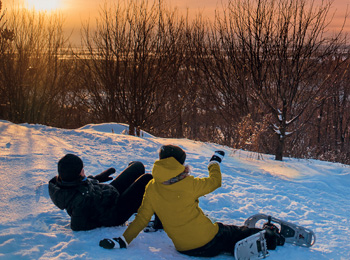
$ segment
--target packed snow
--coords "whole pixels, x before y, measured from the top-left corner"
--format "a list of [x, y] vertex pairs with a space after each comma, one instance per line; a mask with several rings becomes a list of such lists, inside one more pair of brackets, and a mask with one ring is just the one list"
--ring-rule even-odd
[[[312, 248], [300, 247], [289, 244], [270, 252], [268, 259], [343, 259], [350, 259], [350, 166], [337, 163], [286, 158], [282, 162], [274, 160], [273, 156], [253, 153], [214, 144], [182, 139], [157, 138], [144, 132], [141, 138], [127, 135], [127, 125], [113, 123], [92, 125], [72, 130], [54, 128], [42, 125], [18, 124], [0, 120], [0, 259], [164, 259], [201, 259], [182, 255], [177, 252], [164, 231], [152, 233], [142, 233], [125, 249], [106, 250], [98, 246], [99, 241], [104, 238], [119, 237], [124, 231], [126, 226], [103, 228], [87, 231], [73, 232], [69, 227], [69, 218], [65, 211], [60, 210], [53, 205], [48, 194], [48, 181], [57, 174], [57, 161], [67, 153], [77, 154], [84, 160], [86, 175], [94, 175], [110, 167], [115, 167], [119, 173], [133, 160], [144, 162], [147, 172], [151, 172], [153, 162], [157, 159], [160, 146], [164, 144], [175, 144], [183, 148], [187, 154], [186, 163], [192, 166], [191, 174], [200, 177], [208, 176], [207, 167], [208, 161], [215, 150], [222, 149], [227, 153], [221, 165], [223, 176], [222, 187], [200, 199], [200, 206], [212, 220], [229, 224], [242, 225], [248, 217], [257, 213], [268, 214], [306, 227], [316, 232], [317, 240]], [[212, 259], [233, 259], [233, 255], [223, 254]]]

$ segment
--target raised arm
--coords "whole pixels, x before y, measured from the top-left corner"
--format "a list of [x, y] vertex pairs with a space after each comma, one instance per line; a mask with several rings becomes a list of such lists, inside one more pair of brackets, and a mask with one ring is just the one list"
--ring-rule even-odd
[[221, 174], [220, 164], [223, 158], [225, 153], [222, 151], [215, 151], [214, 155], [211, 158], [208, 165], [209, 177], [203, 178], [195, 178], [194, 186], [194, 190], [197, 196], [199, 197], [209, 193], [215, 190], [221, 186], [222, 177]]

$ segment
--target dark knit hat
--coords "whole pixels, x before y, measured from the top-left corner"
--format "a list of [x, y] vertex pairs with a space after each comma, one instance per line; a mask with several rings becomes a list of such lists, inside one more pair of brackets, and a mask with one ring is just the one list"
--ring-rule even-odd
[[69, 182], [75, 181], [79, 179], [80, 177], [81, 170], [83, 169], [83, 162], [78, 156], [71, 154], [67, 154], [59, 160], [58, 165], [58, 174], [62, 181]]
[[172, 145], [165, 145], [163, 146], [162, 146], [159, 153], [159, 157], [160, 159], [164, 159], [170, 157], [174, 157], [179, 163], [184, 164], [186, 158], [186, 154], [184, 150], [178, 146]]

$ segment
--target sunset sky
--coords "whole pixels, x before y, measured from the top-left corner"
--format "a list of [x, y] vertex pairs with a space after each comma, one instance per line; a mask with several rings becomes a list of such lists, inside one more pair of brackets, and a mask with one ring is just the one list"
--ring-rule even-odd
[[[90, 19], [91, 22], [95, 22], [95, 19], [98, 15], [99, 8], [104, 4], [106, 0], [2, 0], [5, 9], [9, 9], [13, 6], [23, 5], [29, 8], [34, 8], [38, 10], [56, 10], [62, 13], [65, 18], [65, 26], [68, 30], [73, 31], [73, 38], [78, 36], [82, 22], [84, 23]], [[213, 17], [215, 8], [220, 10], [221, 2], [226, 3], [228, 0], [165, 0], [169, 7], [177, 7], [180, 11], [184, 12], [188, 9], [190, 15], [196, 14], [200, 11], [207, 17]], [[342, 25], [347, 8], [350, 8], [350, 0], [334, 0], [331, 11], [336, 14], [330, 29], [336, 28]], [[345, 31], [350, 33], [350, 16], [346, 25]], [[315, 4], [323, 2], [321, 0], [315, 0]], [[113, 0], [107, 0], [107, 2], [113, 2]]]

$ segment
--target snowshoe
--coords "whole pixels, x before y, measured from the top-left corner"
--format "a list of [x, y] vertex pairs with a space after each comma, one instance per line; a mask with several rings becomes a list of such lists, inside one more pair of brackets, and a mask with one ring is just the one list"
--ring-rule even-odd
[[266, 258], [269, 255], [267, 250], [267, 246], [265, 238], [265, 235], [266, 231], [264, 230], [239, 241], [235, 244], [234, 253], [235, 260], [249, 260]]
[[[250, 217], [245, 221], [244, 225], [250, 228], [256, 227], [256, 223], [260, 220], [268, 220], [268, 222], [264, 225], [266, 229], [273, 223], [280, 225], [280, 229], [279, 234], [284, 237], [286, 243], [294, 244], [299, 246], [310, 247], [315, 244], [316, 240], [316, 234], [311, 230], [302, 226], [298, 225], [276, 218], [263, 214], [257, 214]], [[279, 242], [282, 243], [282, 241]]]

